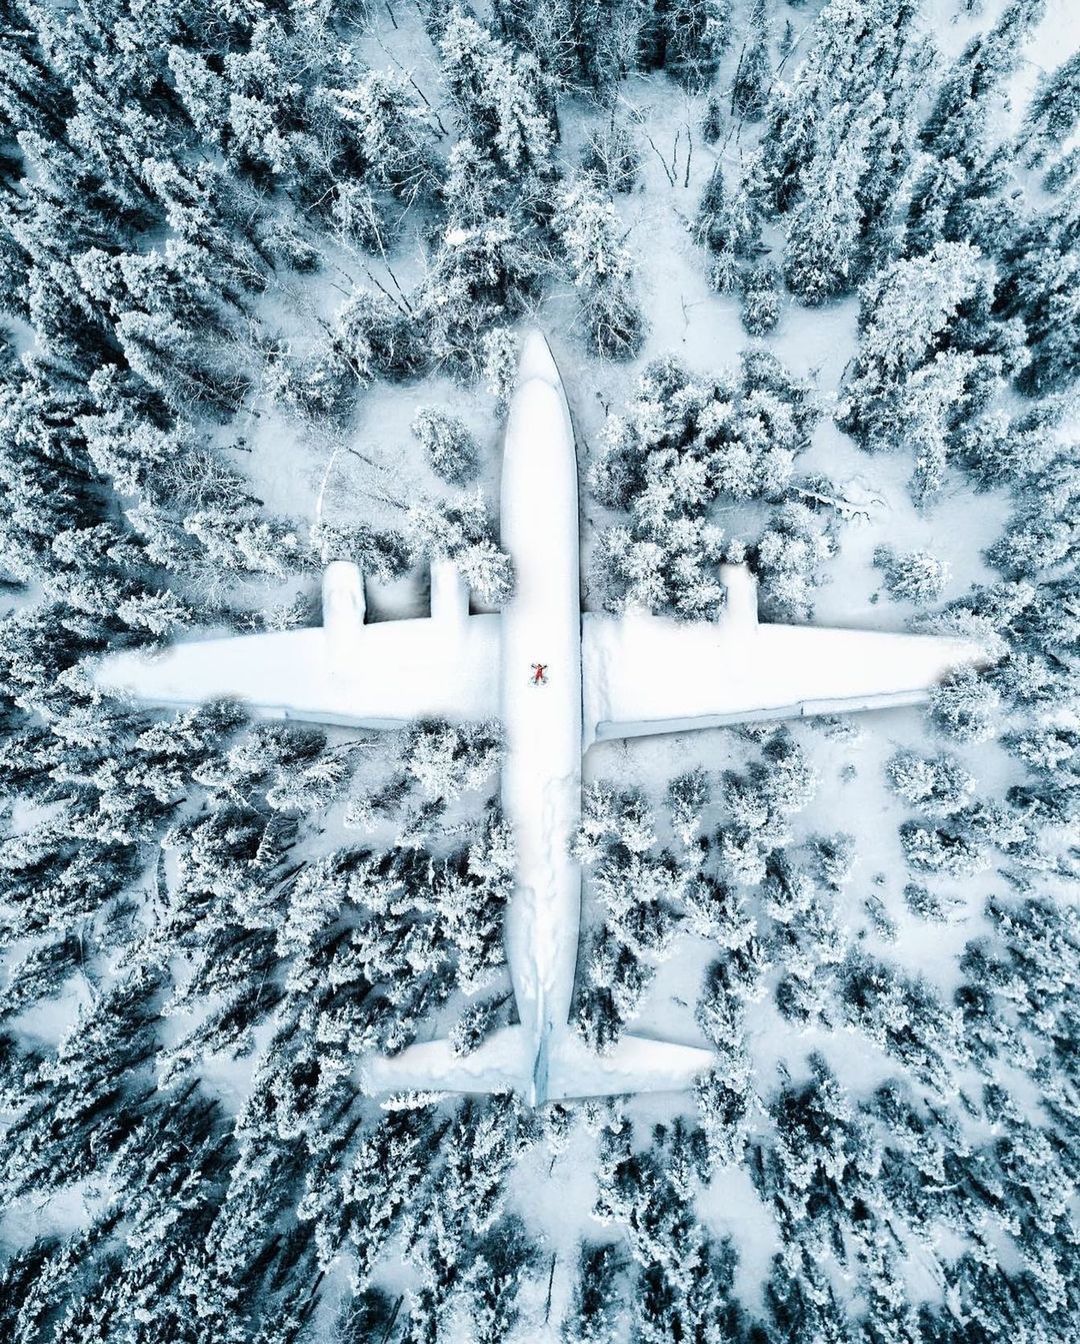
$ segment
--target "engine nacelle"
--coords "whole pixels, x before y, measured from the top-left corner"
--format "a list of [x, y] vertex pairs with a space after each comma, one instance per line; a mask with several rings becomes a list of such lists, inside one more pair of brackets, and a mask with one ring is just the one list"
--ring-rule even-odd
[[366, 611], [366, 603], [362, 574], [355, 562], [333, 561], [325, 568], [322, 583], [322, 623], [326, 636], [332, 666], [349, 662], [356, 656]]
[[469, 616], [469, 587], [452, 561], [433, 561], [430, 568], [430, 615], [440, 621], [460, 624]]
[[726, 589], [727, 600], [720, 619], [728, 623], [743, 626], [756, 626], [758, 622], [757, 580], [746, 564], [722, 564], [720, 568], [720, 578]]

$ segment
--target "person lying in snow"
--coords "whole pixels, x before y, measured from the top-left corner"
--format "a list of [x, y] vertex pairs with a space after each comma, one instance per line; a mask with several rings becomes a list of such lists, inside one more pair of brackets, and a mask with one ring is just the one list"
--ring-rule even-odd
[[531, 684], [536, 685], [542, 685], [547, 683], [546, 670], [547, 664], [535, 663], [531, 665], [533, 671], [533, 675], [531, 679]]

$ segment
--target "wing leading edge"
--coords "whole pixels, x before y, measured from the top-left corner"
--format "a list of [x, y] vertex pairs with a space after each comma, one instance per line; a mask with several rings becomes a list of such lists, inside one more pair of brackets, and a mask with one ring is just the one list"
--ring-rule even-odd
[[988, 662], [984, 649], [967, 641], [941, 637], [758, 623], [754, 579], [742, 565], [724, 568], [730, 606], [717, 622], [686, 623], [633, 611], [618, 620], [589, 613], [583, 619], [583, 667], [586, 741], [647, 735], [771, 718], [788, 718], [919, 703], [928, 697], [930, 689], [956, 666]]

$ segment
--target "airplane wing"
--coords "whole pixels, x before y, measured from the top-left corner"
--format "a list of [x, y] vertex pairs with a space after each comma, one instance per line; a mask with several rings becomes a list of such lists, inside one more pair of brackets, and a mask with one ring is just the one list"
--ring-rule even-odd
[[722, 575], [728, 590], [728, 606], [716, 622], [684, 622], [635, 611], [617, 619], [589, 613], [583, 617], [583, 687], [586, 742], [670, 732], [772, 718], [789, 718], [918, 703], [927, 699], [930, 689], [956, 666], [989, 662], [985, 651], [969, 641], [941, 637], [758, 623], [755, 581], [745, 566], [724, 566]]
[[356, 565], [336, 561], [327, 568], [323, 584], [323, 625], [316, 628], [177, 643], [158, 653], [125, 652], [104, 658], [96, 671], [96, 684], [103, 689], [155, 704], [189, 706], [214, 698], [239, 698], [267, 716], [373, 728], [393, 728], [426, 716], [471, 721], [493, 718], [498, 712], [499, 616], [468, 614], [468, 594], [451, 565], [432, 566], [432, 617], [364, 624], [363, 582]]

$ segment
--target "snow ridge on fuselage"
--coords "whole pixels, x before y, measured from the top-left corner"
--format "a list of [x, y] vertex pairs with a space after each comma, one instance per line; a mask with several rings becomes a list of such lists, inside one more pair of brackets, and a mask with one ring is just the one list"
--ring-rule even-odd
[[[577, 479], [573, 431], [559, 375], [543, 337], [536, 333], [528, 339], [507, 426], [501, 485], [502, 544], [515, 565], [515, 592], [502, 614], [501, 716], [507, 745], [502, 775], [502, 805], [515, 839], [518, 879], [506, 913], [507, 955], [521, 1026], [534, 1045], [529, 1098], [533, 1105], [546, 1099], [549, 1041], [567, 1028], [580, 916], [581, 873], [570, 851], [580, 814], [582, 734], [581, 627]], [[536, 665], [544, 666], [543, 682], [536, 681]]]

